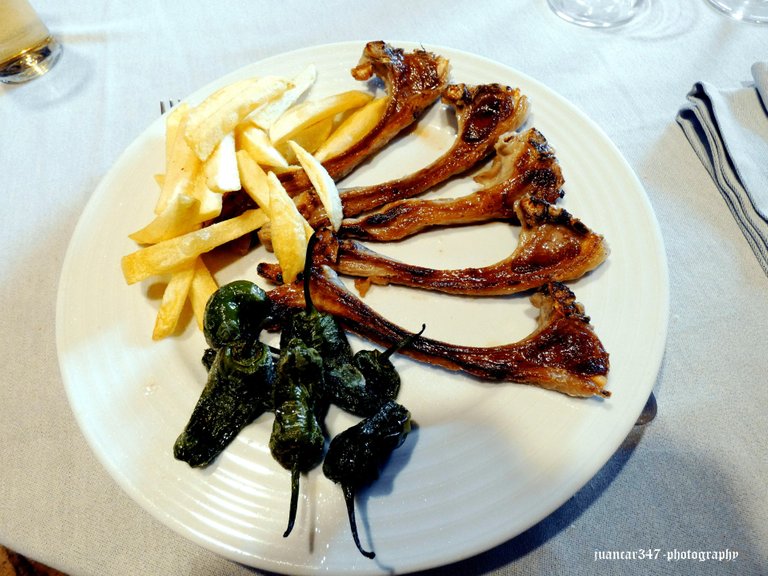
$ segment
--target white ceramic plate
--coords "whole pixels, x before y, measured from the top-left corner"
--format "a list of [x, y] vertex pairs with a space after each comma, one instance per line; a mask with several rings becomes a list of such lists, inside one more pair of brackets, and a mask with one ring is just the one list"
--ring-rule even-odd
[[[172, 446], [193, 408], [206, 377], [200, 360], [205, 340], [191, 324], [181, 335], [156, 343], [150, 339], [162, 278], [127, 287], [120, 272], [120, 258], [137, 248], [126, 236], [150, 220], [157, 193], [153, 175], [163, 171], [163, 122], [159, 118], [128, 148], [96, 190], [82, 216], [68, 250], [58, 294], [57, 333], [61, 369], [72, 408], [89, 443], [111, 475], [142, 507], [182, 535], [224, 556], [247, 565], [288, 573], [374, 574], [411, 571], [445, 564], [481, 552], [517, 535], [553, 512], [600, 469], [627, 435], [653, 387], [664, 348], [668, 307], [667, 267], [658, 226], [642, 186], [616, 148], [596, 125], [546, 86], [499, 63], [444, 47], [426, 47], [451, 59], [453, 81], [469, 83], [498, 82], [520, 87], [532, 101], [531, 121], [555, 147], [567, 181], [564, 206], [609, 240], [612, 255], [597, 271], [571, 285], [611, 355], [610, 400], [575, 399], [523, 385], [482, 383], [398, 357], [403, 383], [400, 401], [409, 408], [418, 426], [392, 458], [380, 481], [358, 499], [358, 518], [363, 543], [378, 552], [375, 561], [362, 557], [352, 544], [340, 489], [316, 470], [303, 481], [297, 526], [289, 538], [282, 538], [288, 510], [289, 474], [272, 461], [267, 445], [272, 422], [266, 415], [245, 429], [212, 467], [198, 471], [172, 458]], [[526, 298], [458, 298], [393, 287], [373, 287], [365, 301], [394, 321], [414, 330], [426, 322], [429, 337], [470, 344], [495, 344], [518, 340], [534, 329], [535, 311]], [[494, 262], [510, 254], [517, 230], [503, 223], [445, 231], [432, 231], [405, 242], [376, 248], [409, 261], [448, 268]], [[291, 75], [313, 62], [320, 72], [312, 97], [361, 86], [348, 74], [362, 52], [361, 42], [316, 47], [274, 57], [235, 72], [189, 97], [193, 104], [222, 84], [249, 75], [270, 74]], [[420, 168], [448, 148], [454, 136], [450, 113], [438, 104], [416, 129], [349, 177], [343, 185], [383, 181]], [[260, 250], [216, 272], [220, 282], [254, 275], [255, 264], [272, 256]], [[475, 189], [469, 178], [443, 187], [442, 194], [460, 194]], [[354, 421], [335, 411], [328, 422], [335, 433]], [[417, 45], [393, 43], [412, 50]], [[366, 344], [353, 338], [355, 348]]]

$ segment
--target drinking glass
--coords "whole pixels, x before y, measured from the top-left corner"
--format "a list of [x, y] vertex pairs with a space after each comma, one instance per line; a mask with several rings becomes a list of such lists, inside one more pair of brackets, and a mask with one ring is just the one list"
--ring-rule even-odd
[[21, 83], [46, 73], [58, 60], [61, 54], [61, 45], [51, 34], [27, 0], [0, 0], [0, 82], [9, 83]]
[[570, 22], [584, 26], [602, 28], [616, 26], [626, 23], [636, 15], [643, 0], [548, 0], [550, 8], [560, 17]]
[[707, 0], [711, 5], [735, 19], [759, 23], [768, 23], [768, 0]]

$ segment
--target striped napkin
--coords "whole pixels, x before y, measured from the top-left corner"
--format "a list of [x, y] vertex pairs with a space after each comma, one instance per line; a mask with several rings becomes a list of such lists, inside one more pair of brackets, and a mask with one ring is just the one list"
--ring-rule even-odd
[[677, 120], [698, 156], [716, 183], [725, 201], [766, 274], [768, 275], [768, 62], [757, 62], [751, 68], [753, 80], [740, 89], [722, 90], [704, 82], [697, 82], [687, 96], [688, 102], [679, 112]]

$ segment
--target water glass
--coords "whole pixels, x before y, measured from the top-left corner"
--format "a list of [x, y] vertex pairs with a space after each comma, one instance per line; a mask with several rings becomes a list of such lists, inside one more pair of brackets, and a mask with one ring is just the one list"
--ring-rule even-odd
[[32, 6], [25, 0], [0, 0], [0, 82], [9, 83], [19, 83], [27, 81], [44, 74], [58, 61], [62, 49], [60, 43], [53, 37]]

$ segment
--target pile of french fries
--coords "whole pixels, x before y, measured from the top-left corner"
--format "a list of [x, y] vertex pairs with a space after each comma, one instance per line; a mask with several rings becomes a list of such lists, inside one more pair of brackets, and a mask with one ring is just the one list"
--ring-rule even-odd
[[[122, 258], [122, 272], [127, 283], [132, 284], [156, 276], [169, 276], [157, 314], [152, 338], [158, 340], [175, 333], [184, 305], [189, 300], [198, 326], [202, 329], [205, 304], [219, 286], [203, 259], [203, 255], [229, 242], [246, 236], [270, 222], [273, 251], [282, 269], [284, 282], [292, 282], [303, 268], [307, 243], [313, 231], [281, 184], [277, 175], [282, 171], [304, 169], [336, 230], [341, 225], [342, 205], [335, 183], [321, 163], [346, 150], [374, 126], [383, 112], [386, 99], [364, 91], [352, 90], [313, 100], [304, 98], [317, 79], [316, 67], [310, 66], [291, 79], [271, 76], [244, 79], [223, 87], [194, 106], [182, 102], [166, 116], [165, 173], [155, 176], [160, 190], [152, 221], [129, 236], [142, 247]], [[224, 194], [243, 189], [258, 206], [230, 219], [220, 220]]]

